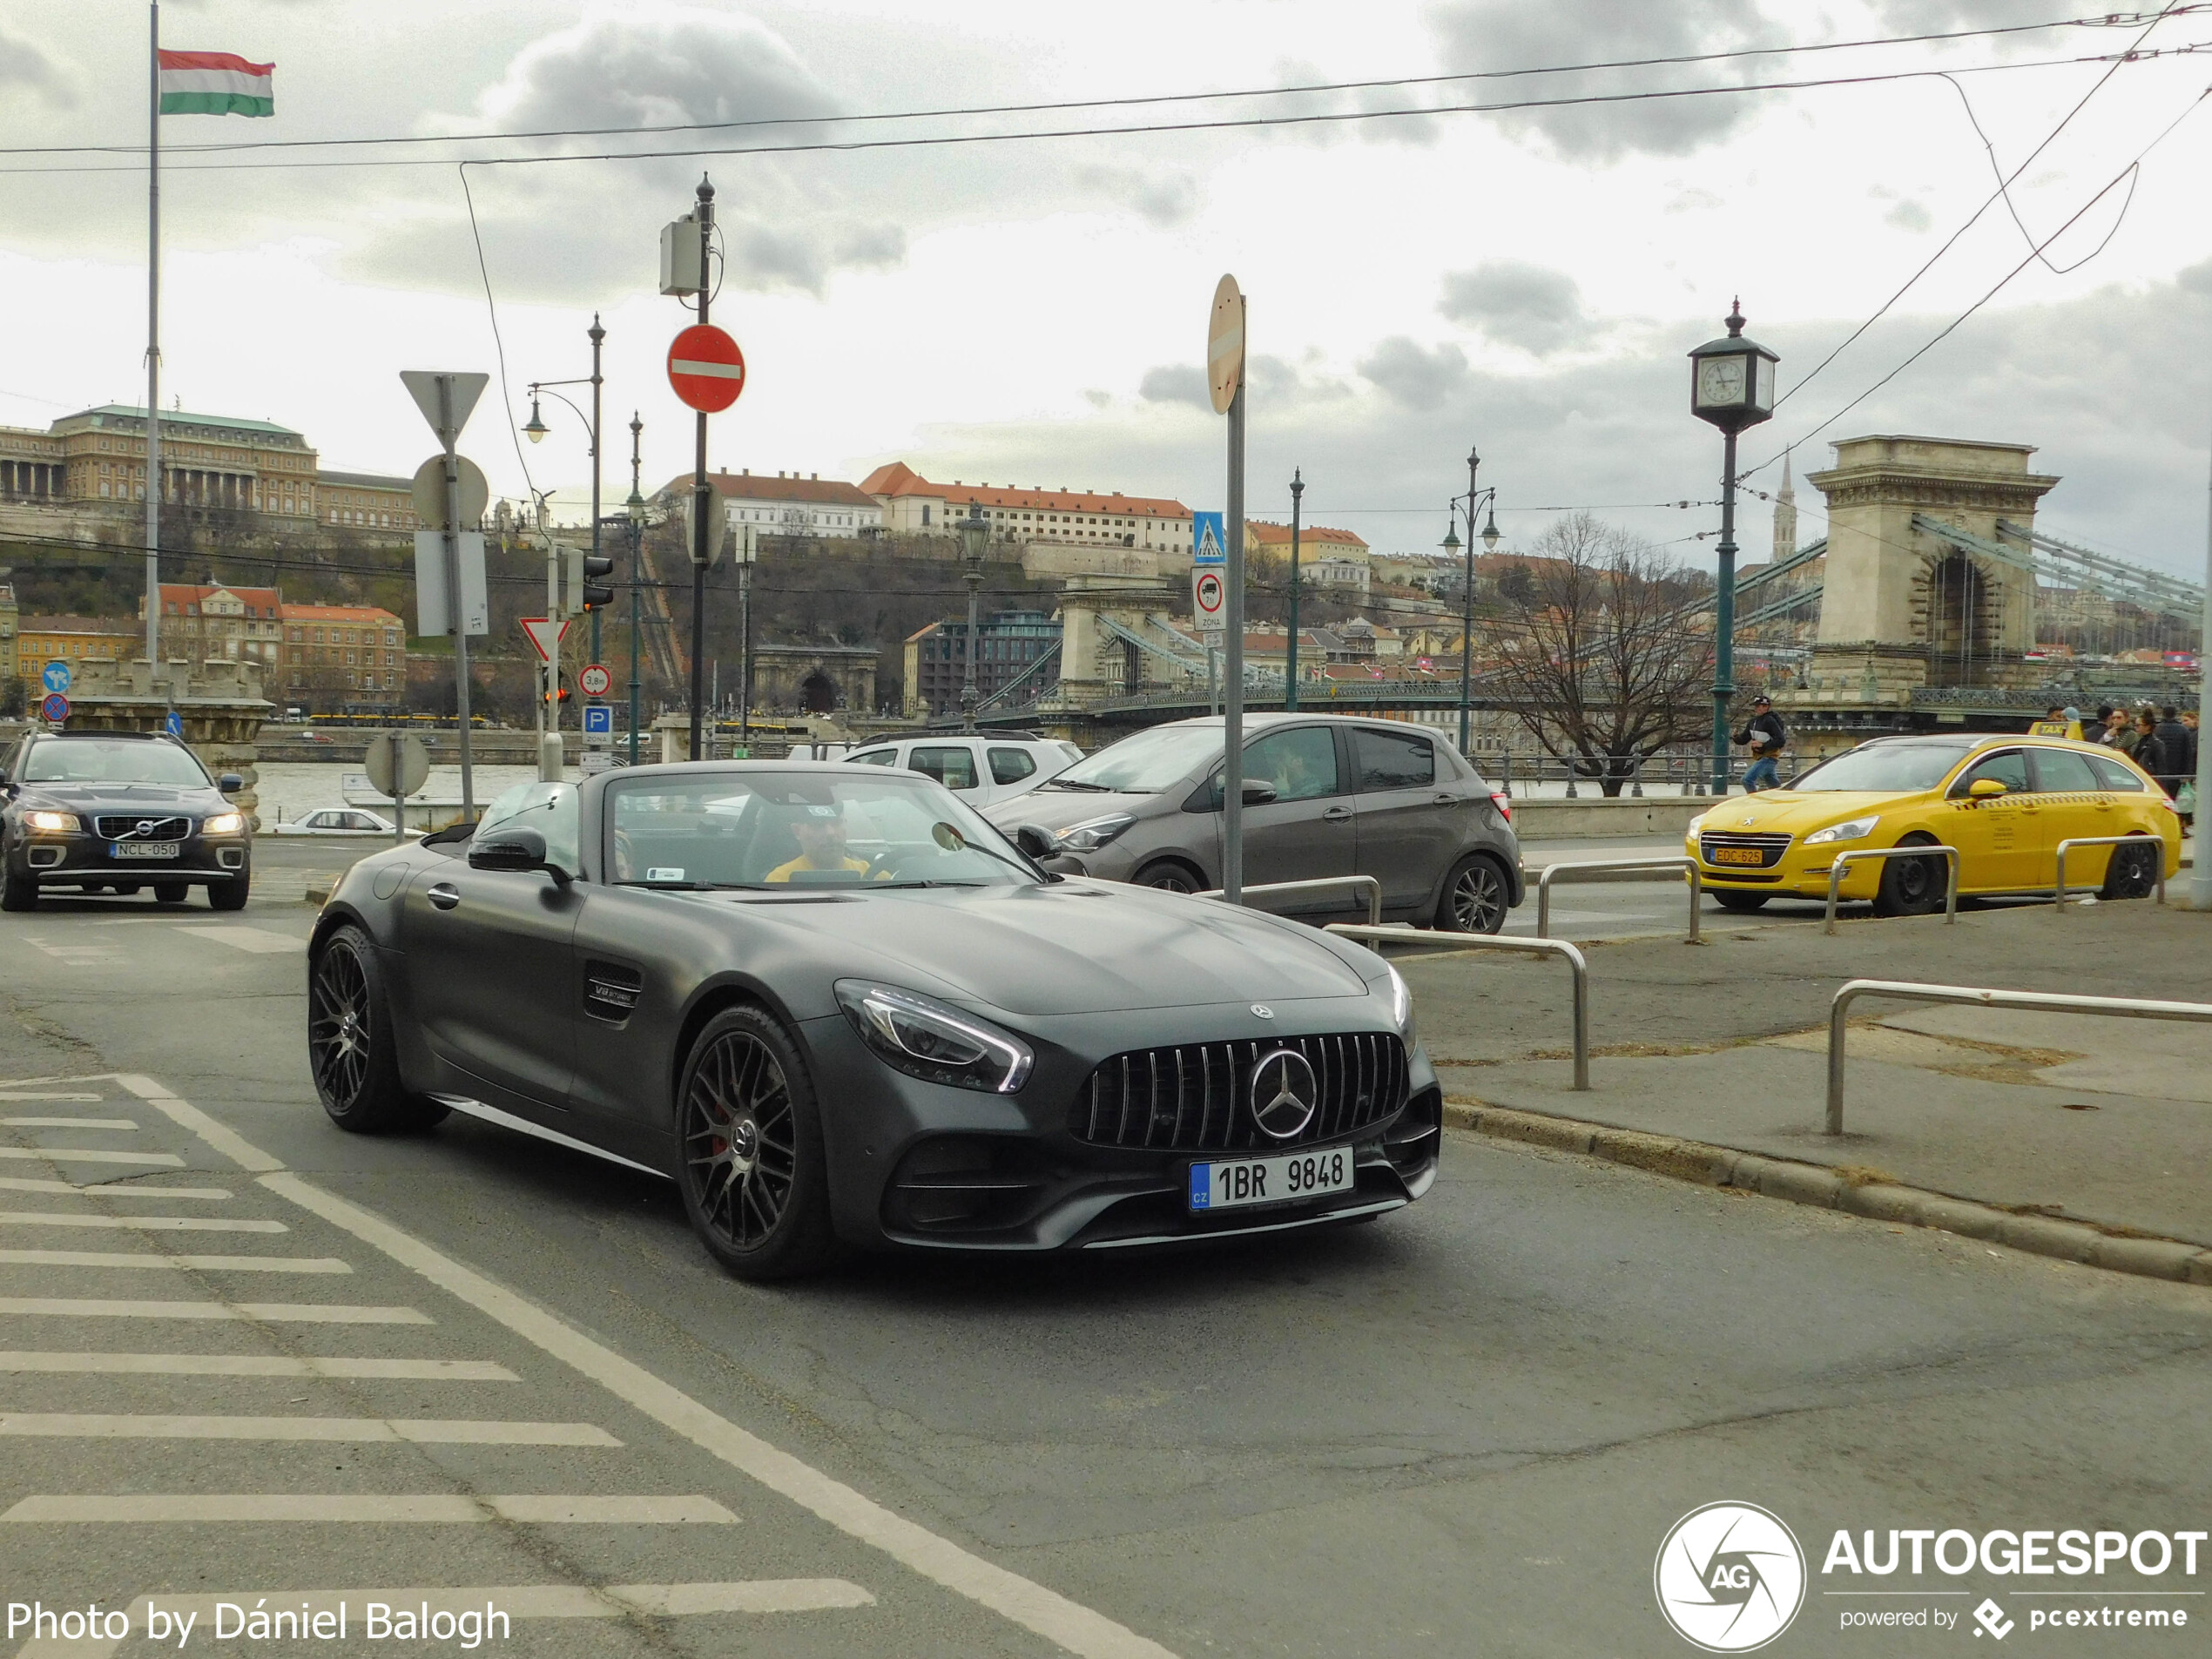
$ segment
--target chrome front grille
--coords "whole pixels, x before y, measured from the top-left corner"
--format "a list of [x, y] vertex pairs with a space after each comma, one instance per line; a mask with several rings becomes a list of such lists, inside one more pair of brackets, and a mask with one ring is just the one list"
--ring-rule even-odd
[[96, 817], [93, 821], [95, 832], [101, 838], [112, 840], [180, 841], [188, 838], [192, 829], [191, 819], [181, 815], [106, 814]]
[[[1766, 868], [1778, 863], [1794, 839], [1786, 833], [1711, 833], [1700, 834], [1699, 840], [1702, 862], [1717, 868]], [[1721, 848], [1752, 848], [1761, 854], [1757, 866], [1719, 860], [1714, 855]]]
[[[1179, 1150], [1273, 1149], [1327, 1140], [1385, 1120], [1400, 1109], [1407, 1096], [1410, 1077], [1404, 1044], [1394, 1034], [1359, 1033], [1177, 1046], [1126, 1053], [1102, 1062], [1079, 1093], [1071, 1116], [1071, 1133], [1079, 1140], [1106, 1147]], [[1320, 1096], [1318, 1109], [1305, 1130], [1285, 1143], [1261, 1134], [1252, 1118], [1251, 1076], [1261, 1059], [1284, 1048], [1300, 1054], [1312, 1069]]]

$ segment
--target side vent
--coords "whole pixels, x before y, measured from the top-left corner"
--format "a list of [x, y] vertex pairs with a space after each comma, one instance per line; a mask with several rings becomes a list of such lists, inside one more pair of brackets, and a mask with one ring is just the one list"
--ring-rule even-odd
[[585, 1013], [604, 1022], [618, 1025], [624, 1023], [635, 1009], [642, 994], [643, 974], [636, 968], [607, 961], [591, 961], [585, 963], [583, 1001]]

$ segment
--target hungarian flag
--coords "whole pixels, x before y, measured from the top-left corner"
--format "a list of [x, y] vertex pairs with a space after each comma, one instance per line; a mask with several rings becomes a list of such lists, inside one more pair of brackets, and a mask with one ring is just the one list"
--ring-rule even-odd
[[159, 112], [269, 117], [273, 115], [273, 64], [254, 64], [232, 53], [164, 51], [158, 52]]

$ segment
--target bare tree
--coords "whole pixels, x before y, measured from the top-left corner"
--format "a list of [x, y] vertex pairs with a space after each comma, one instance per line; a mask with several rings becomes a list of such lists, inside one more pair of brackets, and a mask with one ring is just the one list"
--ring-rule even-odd
[[1568, 762], [1577, 776], [1597, 779], [1605, 796], [1616, 796], [1646, 759], [1664, 747], [1696, 739], [1709, 729], [1712, 644], [1710, 613], [1697, 614], [1697, 605], [1711, 597], [1711, 579], [1678, 565], [1649, 543], [1581, 511], [1554, 522], [1529, 550], [1527, 580], [1500, 592], [1499, 616], [1488, 624], [1489, 678], [1507, 691], [1521, 722], [1547, 752]]

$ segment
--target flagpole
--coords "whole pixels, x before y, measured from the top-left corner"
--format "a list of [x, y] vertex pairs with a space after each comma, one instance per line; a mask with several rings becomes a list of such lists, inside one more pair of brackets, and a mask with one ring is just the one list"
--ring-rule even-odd
[[158, 0], [150, 0], [151, 44], [149, 125], [149, 299], [145, 485], [145, 604], [147, 656], [155, 685], [165, 678], [159, 638], [160, 590], [158, 550], [163, 488], [159, 445], [159, 205], [158, 185], [159, 56]]

